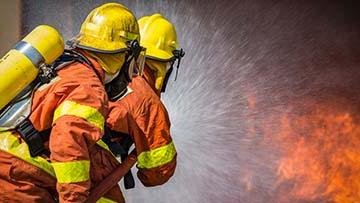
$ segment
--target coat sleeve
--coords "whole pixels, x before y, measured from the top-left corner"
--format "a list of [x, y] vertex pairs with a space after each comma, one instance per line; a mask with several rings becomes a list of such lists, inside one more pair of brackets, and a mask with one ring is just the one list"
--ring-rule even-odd
[[176, 157], [177, 155], [175, 146], [170, 135], [170, 123], [167, 111], [164, 106], [156, 95], [148, 97], [134, 90], [134, 92], [130, 94], [122, 100], [110, 104], [110, 112], [107, 120], [107, 124], [112, 130], [128, 134], [131, 136], [135, 144], [138, 159], [137, 163], [138, 171], [137, 175], [141, 182], [146, 186], [155, 186], [163, 184], [173, 175], [176, 167]]
[[144, 108], [140, 110], [141, 114], [134, 119], [134, 122], [128, 121], [134, 125], [130, 128], [135, 130], [132, 132], [138, 157], [137, 166], [139, 168], [137, 175], [143, 185], [149, 187], [163, 184], [169, 180], [174, 173], [176, 166], [176, 155], [177, 155], [174, 143], [170, 135], [170, 121], [166, 110], [159, 98], [158, 101], [149, 101], [149, 104], [145, 104], [140, 107]]
[[91, 185], [90, 174], [89, 148], [93, 146], [103, 135], [107, 104], [107, 98], [103, 87], [99, 80], [95, 78], [84, 78], [78, 85], [76, 80], [62, 85], [63, 91], [60, 91], [62, 95], [62, 100], [58, 103], [53, 116], [53, 125], [49, 143], [51, 154], [50, 158], [57, 178], [57, 190], [59, 194], [59, 198], [60, 202], [84, 202], [88, 196]]

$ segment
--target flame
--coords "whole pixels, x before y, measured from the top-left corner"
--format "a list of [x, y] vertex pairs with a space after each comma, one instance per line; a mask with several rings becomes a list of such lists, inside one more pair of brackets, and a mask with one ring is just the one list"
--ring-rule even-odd
[[294, 199], [306, 201], [343, 203], [351, 203], [360, 202], [360, 126], [355, 114], [350, 114], [357, 111], [353, 109], [343, 110], [348, 107], [341, 105], [320, 105], [309, 108], [306, 114], [298, 115], [286, 115], [281, 119], [280, 136], [280, 141], [283, 152], [283, 156], [280, 160], [277, 172], [279, 178], [277, 184], [277, 188], [282, 195], [281, 202], [292, 202]]

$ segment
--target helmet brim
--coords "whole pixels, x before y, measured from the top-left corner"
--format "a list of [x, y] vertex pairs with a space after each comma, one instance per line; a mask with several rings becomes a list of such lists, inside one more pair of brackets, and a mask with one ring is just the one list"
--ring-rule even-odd
[[146, 57], [152, 59], [162, 61], [169, 61], [173, 60], [174, 56], [171, 52], [171, 54], [167, 52], [154, 47], [146, 47], [145, 45], [146, 49]]

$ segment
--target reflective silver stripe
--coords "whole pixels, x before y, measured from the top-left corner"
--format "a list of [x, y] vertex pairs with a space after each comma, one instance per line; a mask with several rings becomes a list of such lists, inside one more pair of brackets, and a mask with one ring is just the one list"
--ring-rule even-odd
[[43, 57], [39, 51], [35, 49], [32, 45], [24, 41], [20, 41], [15, 47], [14, 49], [17, 50], [22, 53], [32, 62], [34, 66], [38, 67], [40, 64], [41, 63], [45, 61]]

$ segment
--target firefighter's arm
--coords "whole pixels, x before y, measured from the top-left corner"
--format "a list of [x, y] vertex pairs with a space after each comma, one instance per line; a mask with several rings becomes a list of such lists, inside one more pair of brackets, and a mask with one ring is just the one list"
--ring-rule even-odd
[[140, 116], [136, 118], [136, 122], [141, 132], [137, 135], [141, 137], [134, 137], [135, 146], [137, 151], [138, 159], [137, 163], [138, 171], [137, 175], [144, 186], [155, 186], [163, 184], [169, 180], [169, 179], [174, 173], [176, 166], [176, 151], [175, 146], [170, 135], [170, 123], [167, 111], [160, 101], [157, 103], [152, 103], [149, 107], [150, 111], [146, 114], [145, 112]]
[[84, 202], [88, 196], [91, 185], [90, 174], [89, 148], [97, 142], [101, 137], [103, 133], [105, 120], [104, 107], [105, 96], [101, 94], [95, 94], [94, 87], [81, 85], [70, 92], [70, 93], [57, 107], [54, 113], [53, 120], [53, 127], [50, 138], [51, 161], [54, 168], [57, 180], [57, 190], [59, 194], [59, 198], [60, 202]]

